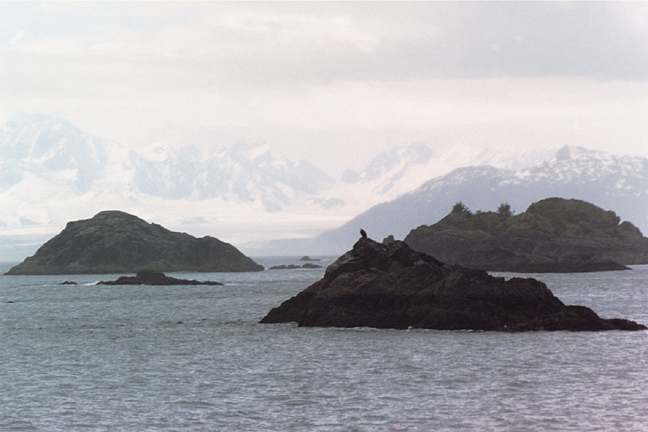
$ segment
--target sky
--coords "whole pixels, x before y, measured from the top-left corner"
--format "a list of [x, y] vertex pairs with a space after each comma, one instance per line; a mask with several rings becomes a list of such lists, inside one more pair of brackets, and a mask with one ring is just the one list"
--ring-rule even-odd
[[0, 2], [0, 122], [15, 112], [36, 112], [63, 117], [89, 133], [133, 148], [163, 141], [169, 144], [230, 145], [242, 140], [266, 143], [291, 160], [307, 159], [337, 178], [346, 168], [363, 169], [380, 150], [421, 141], [440, 153], [457, 144], [482, 147], [535, 149], [566, 144], [648, 158], [648, 2], [386, 2], [294, 2], [208, 2], [53, 1], [49, 2]]

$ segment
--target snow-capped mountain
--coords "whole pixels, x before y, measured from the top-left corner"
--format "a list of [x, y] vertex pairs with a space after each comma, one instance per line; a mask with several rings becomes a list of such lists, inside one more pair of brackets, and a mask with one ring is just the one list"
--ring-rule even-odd
[[[139, 150], [126, 152], [114, 143], [108, 144], [104, 141], [81, 131], [66, 120], [42, 115], [23, 115], [10, 119], [0, 133], [0, 189], [7, 189], [21, 182], [28, 173], [34, 174], [43, 180], [64, 187], [73, 185], [71, 192], [82, 194], [91, 190], [94, 182], [118, 171], [129, 173], [121, 179], [133, 184], [118, 186], [136, 190], [144, 194], [174, 200], [194, 198], [205, 199], [220, 197], [228, 201], [252, 202], [261, 201], [267, 210], [280, 210], [283, 206], [293, 204], [293, 200], [317, 194], [334, 183], [333, 179], [316, 167], [306, 161], [294, 162], [276, 157], [268, 146], [242, 143], [230, 147], [214, 146], [204, 149], [193, 146], [174, 148], [159, 142]], [[110, 161], [106, 153], [116, 149], [110, 155]]]
[[91, 136], [81, 131], [66, 120], [42, 115], [18, 114], [8, 121], [0, 132], [0, 191], [19, 183], [29, 173], [37, 176], [49, 182], [72, 187], [80, 194], [91, 189], [95, 180], [101, 177], [106, 163], [105, 144], [102, 140]]
[[[503, 161], [500, 154], [459, 145], [444, 154], [437, 154], [422, 142], [397, 147], [381, 153], [362, 171], [347, 170], [341, 181], [336, 181], [307, 160], [293, 161], [277, 156], [268, 145], [242, 142], [228, 147], [216, 144], [175, 146], [164, 143], [154, 143], [132, 151], [83, 132], [66, 120], [42, 115], [20, 114], [11, 119], [0, 132], [0, 192], [12, 189], [10, 195], [32, 203], [36, 200], [47, 205], [47, 197], [58, 196], [57, 204], [90, 193], [93, 201], [109, 202], [111, 198], [129, 202], [147, 199], [202, 201], [216, 199], [232, 204], [242, 205], [241, 213], [250, 212], [249, 206], [264, 212], [294, 211], [311, 213], [336, 209], [338, 215], [323, 215], [335, 219], [351, 217], [381, 202], [391, 200], [435, 177], [465, 164], [474, 165], [493, 163], [500, 167], [507, 167], [515, 157]], [[41, 209], [36, 213], [31, 209], [28, 219], [37, 224], [62, 223], [59, 217], [49, 216]], [[14, 225], [27, 210], [23, 207], [15, 210], [12, 218], [0, 211], [0, 223]]]
[[316, 195], [333, 184], [334, 180], [318, 168], [306, 161], [294, 162], [276, 157], [268, 146], [240, 143], [230, 148], [215, 146], [202, 150], [196, 146], [186, 146], [178, 149], [159, 143], [147, 147], [141, 152], [130, 151], [129, 160], [133, 170], [133, 181], [138, 190], [145, 194], [173, 200], [222, 198], [227, 201], [247, 203], [261, 202], [266, 211], [279, 211], [303, 199]]
[[376, 182], [375, 189], [376, 193], [382, 195], [394, 187], [397, 182], [407, 175], [407, 172], [419, 166], [426, 166], [436, 154], [424, 143], [417, 142], [406, 146], [397, 146], [388, 151], [384, 151], [378, 154], [366, 168], [366, 169], [359, 173], [349, 167], [344, 173], [341, 180], [347, 184], [367, 183]]
[[[345, 250], [356, 239], [358, 227], [364, 227], [374, 239], [393, 234], [401, 238], [418, 225], [435, 223], [459, 200], [473, 210], [492, 210], [505, 201], [520, 212], [533, 202], [551, 196], [582, 199], [612, 210], [647, 232], [648, 160], [641, 158], [613, 155], [571, 147], [562, 148], [550, 158], [544, 150], [538, 152], [490, 150], [458, 145], [437, 153], [421, 142], [397, 147], [381, 153], [363, 170], [349, 170], [337, 181], [308, 161], [292, 161], [277, 155], [268, 145], [242, 142], [229, 146], [213, 143], [179, 147], [159, 142], [133, 150], [93, 137], [63, 119], [39, 115], [17, 115], [0, 130], [0, 260], [21, 259], [30, 254], [48, 238], [60, 231], [68, 221], [88, 218], [102, 210], [115, 209], [133, 213], [149, 221], [196, 235], [213, 235], [236, 245], [249, 254], [334, 253]], [[277, 243], [272, 239], [302, 238]]]
[[419, 226], [433, 224], [449, 213], [454, 204], [461, 201], [472, 211], [495, 211], [501, 203], [508, 203], [514, 211], [522, 212], [532, 203], [548, 197], [578, 198], [606, 209], [615, 211], [620, 218], [631, 222], [644, 232], [648, 232], [648, 159], [640, 157], [622, 156], [576, 147], [567, 146], [560, 149], [554, 157], [534, 166], [516, 171], [486, 166], [478, 166], [459, 168], [446, 175], [430, 180], [416, 189], [393, 200], [377, 205], [362, 213], [339, 228], [320, 235], [308, 247], [332, 253], [338, 253], [357, 239], [359, 228], [364, 228], [371, 237], [380, 240], [390, 234], [402, 239], [410, 230]]
[[517, 170], [540, 162], [552, 156], [558, 148], [549, 147], [539, 150], [510, 149], [498, 148], [484, 149], [463, 145], [455, 145], [441, 153], [436, 153], [424, 143], [416, 142], [411, 144], [398, 146], [378, 154], [365, 169], [359, 172], [349, 168], [345, 171], [338, 186], [333, 192], [350, 204], [357, 204], [356, 214], [382, 202], [391, 201], [432, 179], [446, 174], [457, 168], [468, 166], [493, 166], [499, 168]]
[[[21, 114], [12, 117], [0, 131], [0, 236], [13, 237], [28, 254], [51, 235], [59, 231], [68, 221], [91, 217], [101, 210], [114, 209], [123, 210], [176, 229], [190, 229], [194, 235], [216, 234], [214, 228], [229, 231], [220, 237], [227, 241], [245, 241], [286, 232], [290, 235], [308, 235], [302, 230], [313, 230], [313, 216], [331, 220], [324, 227], [331, 228], [340, 222], [326, 213], [326, 208], [342, 201], [323, 198], [318, 195], [336, 182], [320, 169], [306, 161], [295, 162], [276, 156], [268, 146], [240, 142], [230, 147], [212, 145], [175, 148], [159, 142], [133, 151], [91, 136], [63, 119], [40, 115]], [[280, 211], [293, 211], [293, 215], [267, 216]], [[253, 226], [267, 226], [265, 234]], [[0, 259], [7, 259], [1, 250]]]
[[529, 187], [533, 184], [547, 183], [548, 179], [552, 188], [559, 185], [564, 188], [572, 188], [574, 193], [591, 193], [593, 188], [602, 191], [605, 196], [642, 196], [648, 193], [648, 159], [624, 155], [618, 155], [571, 146], [565, 146], [558, 151], [555, 157], [539, 164], [519, 171], [503, 185], [525, 185]]

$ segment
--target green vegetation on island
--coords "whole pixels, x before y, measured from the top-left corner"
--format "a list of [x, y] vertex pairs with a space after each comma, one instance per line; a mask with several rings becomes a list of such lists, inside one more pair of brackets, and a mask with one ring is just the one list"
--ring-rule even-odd
[[404, 241], [414, 249], [427, 253], [443, 261], [491, 271], [534, 272], [577, 272], [627, 269], [627, 265], [648, 263], [648, 240], [631, 222], [621, 222], [619, 217], [612, 211], [607, 211], [581, 200], [556, 198], [549, 198], [530, 205], [525, 212], [515, 215], [508, 204], [504, 203], [495, 211], [471, 212], [462, 202], [456, 203], [449, 214], [434, 225], [418, 227], [410, 232]]
[[215, 238], [208, 236], [197, 238], [185, 233], [171, 231], [157, 224], [147, 222], [134, 215], [119, 211], [102, 211], [90, 219], [69, 222], [64, 230], [40, 247], [35, 254], [9, 270], [9, 275], [19, 275], [136, 273], [141, 270], [151, 270], [159, 272], [189, 271], [194, 272], [235, 272], [260, 271], [264, 268], [242, 253], [232, 245]]

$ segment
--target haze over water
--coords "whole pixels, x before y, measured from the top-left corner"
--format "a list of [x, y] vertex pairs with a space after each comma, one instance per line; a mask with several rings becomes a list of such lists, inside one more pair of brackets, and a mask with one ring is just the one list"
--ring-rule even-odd
[[[181, 274], [176, 276], [225, 282], [219, 287], [193, 287], [97, 286], [94, 282], [115, 276], [0, 276], [0, 430], [133, 430], [178, 431], [435, 430], [589, 430], [647, 430], [648, 421], [648, 332], [607, 332], [591, 333], [545, 332], [509, 334], [481, 332], [451, 331], [298, 328], [292, 325], [262, 325], [257, 323], [268, 311], [321, 277], [324, 269], [232, 274]], [[564, 303], [590, 306], [603, 317], [624, 317], [648, 324], [647, 266], [636, 266], [633, 271], [566, 275], [537, 275]], [[266, 266], [291, 260], [258, 260]], [[58, 285], [65, 280], [75, 280], [79, 286]]]

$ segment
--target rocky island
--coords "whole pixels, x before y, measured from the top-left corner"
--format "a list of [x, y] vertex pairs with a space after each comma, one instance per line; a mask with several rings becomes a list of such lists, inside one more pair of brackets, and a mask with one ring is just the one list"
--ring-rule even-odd
[[508, 205], [502, 204], [497, 212], [479, 212], [473, 213], [460, 203], [456, 204], [451, 213], [434, 225], [418, 227], [410, 232], [404, 240], [411, 248], [431, 255], [443, 261], [490, 271], [505, 271], [526, 273], [607, 271], [628, 269], [627, 265], [648, 264], [648, 238], [643, 237], [639, 229], [629, 222], [620, 223], [620, 219], [613, 211], [606, 211], [592, 204], [576, 199], [549, 198], [532, 204], [524, 213], [513, 215]]
[[136, 216], [120, 211], [105, 211], [99, 213], [91, 219], [69, 222], [64, 230], [40, 247], [35, 254], [9, 270], [8, 275], [99, 274], [124, 273], [135, 273], [141, 270], [152, 270], [162, 272], [186, 271], [203, 272], [236, 272], [259, 271], [265, 269], [231, 245], [209, 236], [197, 238], [185, 233], [174, 232], [154, 223], [149, 223]]
[[645, 326], [626, 319], [603, 319], [590, 309], [582, 306], [568, 306], [554, 296], [544, 283], [530, 278], [513, 278], [508, 280], [490, 275], [482, 270], [471, 269], [455, 264], [445, 264], [429, 255], [412, 250], [406, 243], [397, 240], [384, 245], [367, 238], [361, 238], [354, 246], [326, 269], [324, 277], [271, 311], [262, 319], [261, 323], [281, 323], [296, 322], [299, 326], [322, 327], [365, 327], [401, 329], [416, 328], [449, 330], [524, 331], [551, 330], [589, 331], [610, 330], [645, 330]]
[[321, 268], [322, 266], [315, 264], [310, 263], [306, 263], [301, 266], [295, 264], [281, 265], [276, 265], [269, 268], [269, 270], [284, 270], [305, 269], [312, 269]]
[[166, 276], [164, 273], [151, 270], [141, 270], [134, 276], [122, 276], [113, 281], [102, 281], [98, 282], [98, 285], [149, 285], [158, 286], [187, 285], [221, 285], [223, 284], [215, 281], [202, 281], [182, 279]]

